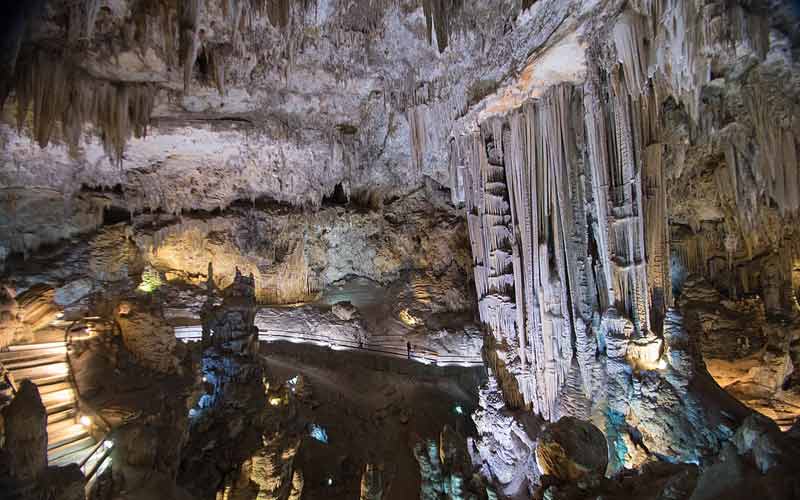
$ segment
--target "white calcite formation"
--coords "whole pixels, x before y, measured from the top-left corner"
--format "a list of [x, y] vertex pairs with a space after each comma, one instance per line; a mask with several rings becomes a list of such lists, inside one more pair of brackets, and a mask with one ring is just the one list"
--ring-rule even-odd
[[[455, 202], [463, 199], [468, 221], [481, 319], [495, 336], [493, 368], [516, 382], [502, 386], [507, 397], [552, 421], [580, 410], [572, 402], [589, 400], [591, 412], [604, 411], [612, 428], [627, 420], [634, 427], [648, 427], [646, 414], [667, 403], [661, 400], [648, 409], [648, 385], [664, 378], [659, 370], [668, 368], [665, 316], [673, 303], [670, 256], [674, 249], [678, 264], [696, 272], [697, 261], [707, 265], [709, 254], [718, 248], [733, 258], [746, 259], [757, 248], [789, 256], [796, 237], [790, 228], [796, 214], [796, 138], [789, 124], [779, 119], [761, 127], [764, 110], [782, 97], [764, 90], [761, 106], [748, 105], [763, 74], [775, 71], [785, 43], [763, 14], [745, 13], [739, 4], [699, 9], [690, 2], [635, 3], [587, 36], [584, 82], [568, 81], [547, 87], [515, 109], [509, 88], [477, 114], [484, 120], [455, 136], [451, 150], [451, 191]], [[670, 202], [680, 206], [683, 200], [672, 197], [684, 187], [671, 188], [690, 165], [702, 144], [712, 143], [725, 161], [714, 174], [717, 183], [706, 196], [716, 200], [728, 237], [708, 242], [702, 256], [671, 246]], [[710, 88], [743, 86], [744, 117], [725, 128], [754, 126], [754, 141], [740, 142], [721, 128], [716, 103], [704, 97]], [[777, 259], [775, 274], [783, 277], [773, 295], [774, 310], [794, 314], [793, 300], [782, 300], [791, 271], [790, 258]], [[677, 141], [670, 108], [678, 104], [693, 128], [690, 136]], [[754, 229], [755, 221], [779, 219], [780, 233], [768, 235], [774, 246], [765, 249], [765, 228]], [[672, 449], [669, 455], [702, 454], [706, 445], [695, 440]], [[758, 152], [744, 163], [735, 159], [746, 143]], [[750, 80], [738, 73], [744, 64], [754, 66]], [[617, 401], [627, 400], [615, 423]], [[672, 313], [673, 328], [680, 328], [680, 317]], [[685, 385], [674, 397], [685, 398]], [[630, 379], [631, 368], [643, 373]], [[737, 240], [749, 249], [742, 255]], [[695, 214], [695, 226], [705, 220]], [[624, 373], [622, 388], [614, 390]], [[634, 394], [623, 386], [633, 383]], [[703, 426], [692, 418], [690, 426]]]
[[[475, 467], [506, 496], [531, 496], [541, 478], [533, 466], [541, 422], [590, 420], [608, 440], [608, 473], [662, 459], [682, 465], [647, 471], [669, 499], [687, 497], [696, 483], [708, 499], [718, 492], [689, 463], [712, 468], [741, 462], [743, 471], [782, 474], [783, 447], [773, 425], [746, 416], [755, 408], [789, 429], [799, 413], [800, 225], [798, 20], [789, 3], [776, 0], [316, 0], [303, 2], [224, 0], [85, 1], [39, 0], [10, 10], [0, 63], [0, 264], [6, 274], [20, 277], [19, 296], [9, 279], [3, 295], [0, 346], [33, 333], [63, 307], [83, 313], [101, 293], [116, 302], [138, 286], [172, 300], [165, 308], [176, 325], [202, 313], [205, 344], [254, 355], [257, 334], [282, 331], [306, 341], [332, 345], [477, 358], [478, 350], [491, 371], [474, 418], [479, 436], [469, 447]], [[491, 497], [477, 479], [455, 434], [445, 431], [440, 442], [420, 442], [415, 451], [422, 474], [422, 498]], [[236, 498], [236, 482], [252, 481], [261, 497], [297, 497], [304, 481], [270, 457], [295, 454], [295, 443], [285, 435], [247, 452], [247, 465], [223, 478], [228, 498]], [[122, 317], [124, 343], [142, 364], [165, 373], [176, 368], [169, 356], [174, 338], [137, 336]], [[248, 294], [222, 312], [213, 289], [247, 281]], [[378, 470], [359, 467], [363, 498], [386, 497]], [[581, 498], [575, 491], [609, 484], [542, 486], [546, 498]], [[207, 358], [206, 370], [239, 373], [232, 355]], [[484, 337], [468, 321], [475, 301]], [[560, 481], [577, 476], [547, 465]], [[256, 303], [278, 305], [305, 302], [298, 308], [257, 307]], [[213, 297], [199, 307], [198, 290]], [[232, 374], [226, 383], [238, 403]], [[146, 329], [163, 334], [160, 320]], [[601, 459], [587, 467], [601, 474]]]

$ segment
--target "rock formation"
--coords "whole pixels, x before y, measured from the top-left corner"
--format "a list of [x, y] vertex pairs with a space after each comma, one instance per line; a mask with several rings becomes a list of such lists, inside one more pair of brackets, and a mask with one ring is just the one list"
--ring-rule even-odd
[[562, 417], [558, 422], [548, 424], [539, 436], [536, 452], [536, 460], [541, 474], [553, 476], [559, 479], [567, 481], [575, 481], [590, 475], [604, 475], [608, 462], [608, 452], [605, 437], [600, 430], [591, 424], [571, 417]]
[[[778, 0], [38, 0], [2, 7], [0, 33], [0, 351], [16, 374], [48, 363], [24, 350], [63, 348], [67, 372], [57, 384], [75, 384], [76, 404], [107, 420], [117, 436], [112, 467], [101, 470], [90, 490], [110, 498], [163, 493], [165, 497], [288, 499], [313, 496], [374, 499], [420, 498], [702, 498], [798, 494], [793, 465], [800, 406], [800, 238], [799, 14], [792, 2]], [[1, 365], [5, 438], [3, 480], [23, 489], [50, 473], [41, 459], [42, 436], [17, 422], [21, 404], [35, 427], [48, 419], [30, 389]], [[352, 429], [359, 423], [371, 443], [356, 443]]]
[[2, 409], [3, 428], [3, 445], [0, 449], [0, 475], [4, 497], [11, 499], [44, 499], [75, 500], [84, 498], [84, 478], [80, 470], [74, 465], [66, 467], [47, 467], [47, 415], [37, 387], [29, 381], [25, 380], [19, 385], [19, 390], [11, 402]]

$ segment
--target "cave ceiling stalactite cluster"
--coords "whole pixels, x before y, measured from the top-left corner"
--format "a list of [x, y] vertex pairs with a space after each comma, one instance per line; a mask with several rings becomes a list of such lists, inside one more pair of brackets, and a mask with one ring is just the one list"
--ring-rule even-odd
[[799, 498], [800, 400], [800, 112], [800, 13], [791, 1], [767, 0], [36, 0], [2, 8], [0, 74], [0, 489], [13, 499], [245, 499], [358, 498], [370, 500], [661, 498]]

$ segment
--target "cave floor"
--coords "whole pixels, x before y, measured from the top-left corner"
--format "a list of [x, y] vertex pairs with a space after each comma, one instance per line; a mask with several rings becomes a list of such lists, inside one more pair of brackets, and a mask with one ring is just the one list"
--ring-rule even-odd
[[305, 480], [304, 497], [314, 499], [357, 498], [364, 464], [371, 463], [384, 466], [384, 498], [401, 500], [416, 497], [420, 487], [419, 468], [413, 454], [415, 444], [425, 440], [436, 440], [445, 424], [468, 436], [475, 435], [474, 425], [467, 416], [477, 405], [477, 387], [485, 375], [484, 368], [445, 367], [427, 366], [413, 361], [377, 356], [365, 352], [333, 351], [315, 346], [278, 342], [262, 345], [261, 351], [270, 383], [283, 383], [298, 375], [302, 376], [305, 395], [299, 398], [297, 418], [309, 428], [313, 424], [320, 426], [327, 432], [328, 443], [319, 442], [309, 435], [303, 438], [294, 466], [302, 471]]

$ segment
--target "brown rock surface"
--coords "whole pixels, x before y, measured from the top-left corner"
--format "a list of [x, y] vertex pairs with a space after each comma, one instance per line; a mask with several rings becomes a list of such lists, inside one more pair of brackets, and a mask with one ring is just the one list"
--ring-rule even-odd
[[608, 461], [608, 450], [605, 438], [602, 432], [591, 423], [571, 417], [563, 417], [557, 422], [546, 425], [539, 437], [538, 444], [536, 450], [537, 464], [541, 473], [553, 476], [562, 480], [577, 480], [590, 475], [604, 475]]

